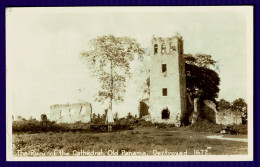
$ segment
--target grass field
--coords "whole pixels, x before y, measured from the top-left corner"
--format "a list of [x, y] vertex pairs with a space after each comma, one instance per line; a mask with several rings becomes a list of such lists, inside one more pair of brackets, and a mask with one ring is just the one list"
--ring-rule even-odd
[[132, 130], [112, 132], [89, 133], [79, 132], [72, 132], [54, 133], [50, 132], [33, 134], [21, 133], [13, 134], [13, 151], [14, 155], [17, 155], [17, 151], [26, 152], [34, 151], [40, 153], [44, 153], [47, 155], [55, 150], [62, 150], [71, 154], [72, 154], [74, 150], [81, 151], [79, 150], [91, 151], [93, 150], [106, 152], [109, 150], [118, 150], [119, 154], [123, 149], [127, 152], [145, 152], [150, 155], [153, 155], [153, 150], [161, 151], [180, 152], [184, 152], [187, 150], [187, 155], [193, 155], [195, 150], [205, 150], [210, 147], [207, 153], [214, 155], [224, 155], [247, 154], [247, 143], [243, 142], [221, 140], [215, 139], [207, 139], [206, 136], [214, 134], [215, 133], [186, 131], [176, 128], [168, 130], [154, 128], [153, 126], [149, 128], [145, 128]]

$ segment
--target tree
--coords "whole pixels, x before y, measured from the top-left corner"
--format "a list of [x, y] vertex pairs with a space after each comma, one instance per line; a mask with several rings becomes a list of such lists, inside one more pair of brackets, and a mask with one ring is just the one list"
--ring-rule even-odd
[[17, 121], [23, 121], [25, 119], [21, 116], [17, 116]]
[[84, 52], [81, 54], [88, 66], [92, 71], [92, 73], [98, 80], [100, 84], [100, 88], [95, 99], [97, 101], [103, 103], [108, 100], [109, 103], [107, 120], [108, 116], [112, 114], [111, 113], [113, 108], [113, 102], [118, 103], [124, 101], [123, 97], [126, 91], [126, 82], [130, 75], [130, 63], [134, 58], [134, 54], [143, 54], [144, 52], [139, 43], [134, 39], [127, 37], [116, 37], [112, 35], [107, 36], [103, 36], [90, 40], [91, 50]]
[[103, 123], [107, 122], [106, 121], [107, 115], [108, 110], [106, 109], [105, 108], [104, 112], [101, 117]]
[[[220, 79], [218, 75], [214, 70], [210, 69], [210, 67], [214, 67], [216, 62], [212, 59], [210, 55], [202, 54], [190, 55], [192, 54], [184, 54], [185, 64], [186, 85], [187, 105], [187, 109], [182, 118], [184, 124], [189, 124], [192, 117], [190, 117], [192, 114], [194, 110], [194, 106], [193, 101], [195, 98], [199, 98], [198, 104], [200, 109], [205, 110], [205, 107], [203, 101], [206, 100], [211, 100], [217, 104], [216, 100], [215, 100], [218, 96], [219, 89]], [[203, 117], [203, 112], [200, 112], [200, 117]]]
[[134, 119], [137, 119], [137, 114], [135, 114]]
[[210, 68], [211, 66], [214, 67], [216, 63], [216, 61], [212, 59], [212, 56], [210, 55], [199, 53], [198, 53], [193, 56], [192, 54], [184, 54], [184, 56], [186, 63], [193, 65], [195, 65], [199, 67]]
[[95, 119], [96, 119], [96, 115], [97, 114], [93, 113], [92, 118]]
[[129, 111], [126, 117], [128, 120], [134, 118], [131, 114]]
[[139, 55], [137, 60], [135, 62], [134, 74], [135, 82], [137, 86], [137, 92], [139, 92], [138, 97], [138, 101], [143, 101], [147, 104], [149, 104], [150, 92], [150, 56], [149, 48], [145, 48], [144, 50], [146, 51], [145, 54], [141, 55]]
[[95, 123], [98, 124], [103, 124], [102, 120], [102, 116], [98, 113], [96, 120], [95, 118]]
[[214, 67], [216, 63], [216, 61], [212, 59], [212, 56], [210, 55], [198, 53], [199, 54], [195, 54], [195, 57], [194, 55], [196, 62], [195, 60], [195, 65], [200, 67], [209, 68], [211, 66], [213, 66]]
[[46, 123], [48, 119], [47, 120], [47, 115], [45, 114], [41, 114], [41, 122], [45, 122]]
[[218, 109], [221, 111], [226, 110], [231, 108], [231, 103], [227, 101], [224, 99], [220, 99], [218, 102]]
[[42, 125], [46, 126], [48, 121], [47, 116], [46, 114], [41, 114], [41, 121]]
[[212, 60], [210, 55], [200, 54], [195, 55], [197, 56], [193, 56], [190, 54], [186, 54], [188, 55], [184, 55], [185, 60], [186, 86], [188, 95], [189, 95], [193, 98], [198, 97], [202, 100], [208, 99], [213, 101], [216, 102], [215, 98], [219, 97], [218, 96], [219, 89], [220, 79], [217, 73], [213, 70], [208, 67], [213, 66], [214, 66], [216, 62], [216, 61]]
[[114, 115], [114, 121], [118, 121], [119, 119], [118, 113], [117, 111]]
[[232, 110], [236, 110], [242, 112], [246, 112], [247, 110], [247, 104], [243, 98], [238, 98], [240, 99], [237, 99], [233, 101], [231, 106]]
[[91, 123], [96, 124], [97, 122], [97, 117], [96, 113], [93, 113], [91, 120]]
[[241, 112], [242, 116], [242, 123], [245, 124], [247, 123], [247, 104], [243, 98], [239, 98], [235, 100], [234, 100], [231, 105], [231, 109], [234, 111], [238, 111]]

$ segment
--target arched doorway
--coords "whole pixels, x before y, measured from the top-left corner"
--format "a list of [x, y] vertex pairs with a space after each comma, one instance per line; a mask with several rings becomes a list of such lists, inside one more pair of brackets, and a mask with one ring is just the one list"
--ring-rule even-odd
[[169, 119], [170, 115], [170, 110], [169, 112], [168, 108], [164, 109], [162, 111], [162, 119]]

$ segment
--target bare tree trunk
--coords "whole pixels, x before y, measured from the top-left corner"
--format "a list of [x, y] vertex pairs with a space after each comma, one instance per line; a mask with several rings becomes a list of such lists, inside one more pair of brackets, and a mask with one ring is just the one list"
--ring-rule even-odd
[[113, 79], [113, 63], [111, 59], [110, 61], [110, 72], [111, 78], [110, 83], [111, 81], [110, 97], [109, 107], [108, 110], [106, 120], [107, 123], [113, 122], [112, 118], [113, 119], [112, 117], [111, 119], [112, 115], [113, 101], [113, 91], [114, 87], [113, 84], [114, 86]]

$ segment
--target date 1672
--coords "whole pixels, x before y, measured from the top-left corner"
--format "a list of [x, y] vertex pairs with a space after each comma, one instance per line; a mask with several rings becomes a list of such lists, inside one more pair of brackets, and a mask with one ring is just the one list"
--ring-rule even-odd
[[194, 155], [210, 155], [210, 154], [207, 149], [199, 150], [194, 149]]

